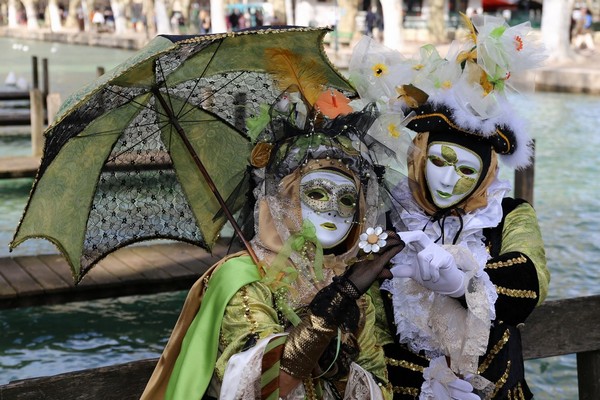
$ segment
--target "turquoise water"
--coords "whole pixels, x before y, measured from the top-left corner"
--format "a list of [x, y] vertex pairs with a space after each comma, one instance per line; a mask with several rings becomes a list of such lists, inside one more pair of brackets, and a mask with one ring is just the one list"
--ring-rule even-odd
[[[598, 276], [600, 249], [596, 240], [600, 216], [600, 181], [596, 178], [600, 172], [599, 154], [600, 144], [600, 97], [567, 94], [541, 93], [513, 99], [517, 109], [524, 116], [537, 143], [535, 178], [535, 205], [545, 241], [549, 268], [552, 274], [549, 298], [554, 299], [600, 294]], [[158, 356], [178, 315], [185, 293], [178, 292], [148, 296], [139, 296], [36, 308], [0, 311], [0, 326], [2, 333], [0, 344], [0, 384], [16, 379], [53, 374]], [[537, 399], [577, 399], [576, 361], [573, 355], [526, 362], [528, 380]], [[30, 179], [0, 181], [0, 257], [8, 255], [7, 247], [25, 204], [31, 184]], [[30, 153], [28, 139], [0, 137], [0, 156]], [[46, 241], [28, 241], [17, 249], [15, 255], [55, 251]], [[86, 59], [103, 59], [102, 55], [87, 57], [87, 52], [100, 52], [108, 58], [115, 49], [86, 49]], [[96, 63], [85, 68], [92, 80]], [[504, 170], [501, 175], [512, 180], [512, 171]], [[4, 40], [0, 38], [0, 52]]]

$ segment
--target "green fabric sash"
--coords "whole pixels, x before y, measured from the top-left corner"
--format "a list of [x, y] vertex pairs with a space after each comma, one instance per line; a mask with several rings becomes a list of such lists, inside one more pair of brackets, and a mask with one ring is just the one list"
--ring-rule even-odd
[[217, 357], [219, 335], [225, 308], [235, 293], [243, 286], [261, 279], [257, 268], [249, 256], [242, 256], [228, 260], [212, 274], [198, 313], [191, 324], [182, 343], [182, 347], [168, 383], [165, 399], [172, 400], [197, 400], [201, 399], [208, 387], [213, 373]]

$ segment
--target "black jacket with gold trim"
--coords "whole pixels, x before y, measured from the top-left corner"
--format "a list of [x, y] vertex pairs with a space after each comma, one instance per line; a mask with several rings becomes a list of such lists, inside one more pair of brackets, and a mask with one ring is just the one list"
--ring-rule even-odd
[[[505, 198], [502, 203], [504, 217], [498, 226], [483, 231], [490, 256], [485, 269], [496, 289], [498, 298], [495, 304], [496, 318], [492, 325], [486, 354], [480, 358], [478, 373], [495, 384], [493, 399], [529, 399], [533, 397], [525, 381], [520, 332], [518, 328], [526, 319], [536, 306], [545, 298], [550, 277], [547, 270], [543, 243], [533, 208], [526, 201], [519, 199]], [[405, 345], [398, 343], [394, 321], [390, 292], [382, 290], [381, 295], [385, 316], [381, 312], [381, 318], [386, 318], [387, 328], [394, 338], [384, 342], [384, 347], [389, 378], [394, 390], [394, 399], [418, 399], [423, 381], [423, 371], [430, 362], [424, 355], [411, 352]], [[458, 300], [466, 307], [465, 299]]]

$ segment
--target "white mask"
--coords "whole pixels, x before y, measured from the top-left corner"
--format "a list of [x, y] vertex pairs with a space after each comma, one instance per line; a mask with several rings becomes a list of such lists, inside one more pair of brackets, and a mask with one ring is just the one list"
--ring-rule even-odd
[[428, 147], [426, 168], [425, 175], [428, 187], [431, 194], [433, 203], [438, 207], [442, 209], [455, 205], [459, 203], [470, 195], [475, 188], [481, 174], [483, 164], [481, 158], [477, 153], [453, 143], [449, 142], [432, 142]]
[[308, 220], [316, 227], [316, 235], [324, 249], [333, 248], [345, 240], [351, 229], [357, 207], [357, 189], [354, 182], [350, 178], [332, 171], [322, 170], [316, 170], [308, 173], [302, 177], [300, 184], [301, 211], [303, 220]]

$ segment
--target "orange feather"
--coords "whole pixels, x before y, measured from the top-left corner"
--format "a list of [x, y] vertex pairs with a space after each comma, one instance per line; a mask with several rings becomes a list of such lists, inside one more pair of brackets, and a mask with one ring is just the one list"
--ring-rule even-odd
[[278, 85], [281, 90], [292, 92], [298, 91], [312, 107], [322, 92], [327, 81], [324, 72], [318, 66], [318, 62], [313, 57], [301, 56], [289, 50], [280, 48], [269, 48], [265, 50], [265, 56], [271, 60], [267, 71], [272, 74]]

